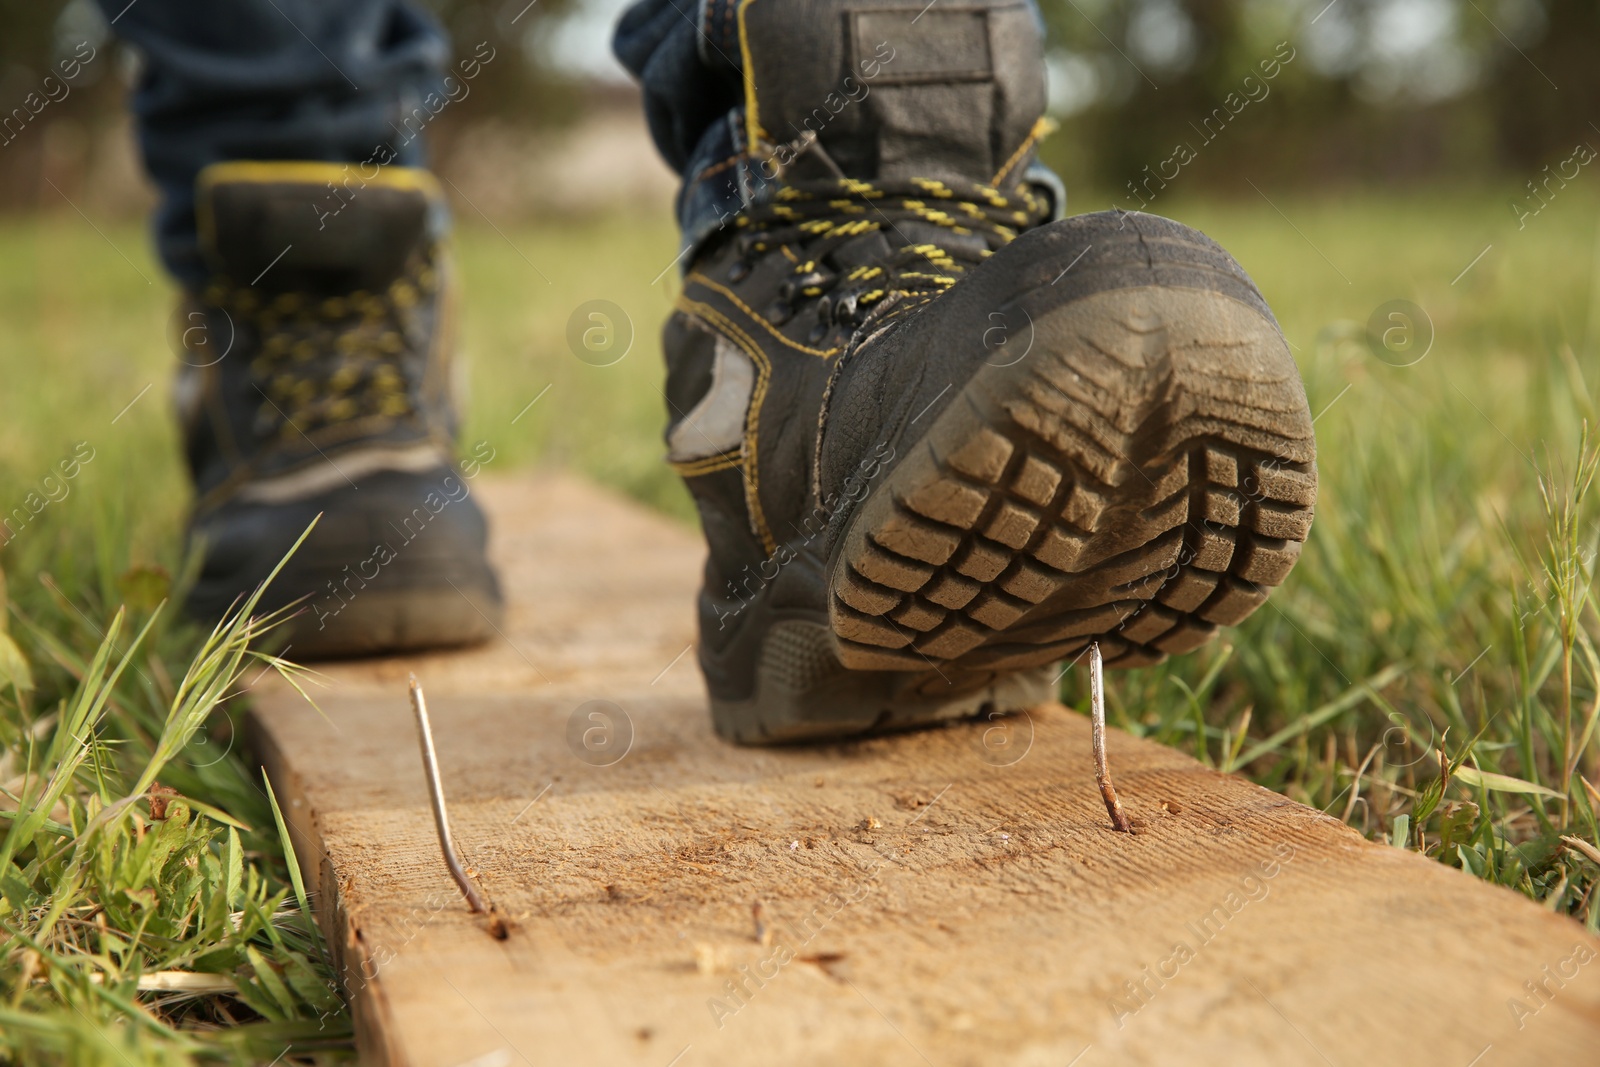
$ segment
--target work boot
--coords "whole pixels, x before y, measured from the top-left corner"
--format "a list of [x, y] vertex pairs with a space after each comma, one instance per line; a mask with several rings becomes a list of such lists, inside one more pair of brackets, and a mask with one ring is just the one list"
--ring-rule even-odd
[[1313, 434], [1302, 383], [1271, 311], [1236, 261], [1198, 231], [1152, 215], [1111, 211], [1051, 222], [1062, 195], [1033, 164], [1045, 98], [1041, 32], [1031, 7], [1004, 0], [910, 10], [878, 0], [739, 4], [745, 155], [737, 167], [747, 206], [698, 246], [666, 335], [670, 458], [695, 497], [711, 549], [700, 601], [701, 657], [719, 733], [752, 743], [846, 736], [1030, 706], [1054, 698], [1061, 668], [1098, 642], [1109, 666], [1134, 667], [1193, 649], [1249, 614], [1288, 573], [1309, 530], [1315, 486]]
[[[181, 361], [178, 395], [187, 458], [197, 495], [188, 533], [204, 558], [187, 606], [194, 616], [212, 622], [263, 581], [319, 513], [317, 527], [270, 586], [261, 610], [302, 603], [288, 636], [290, 658], [358, 655], [467, 644], [492, 635], [502, 609], [498, 584], [486, 558], [486, 522], [454, 457], [456, 424], [450, 398], [451, 267], [443, 244], [444, 202], [431, 176], [422, 171], [303, 162], [228, 162], [207, 167], [196, 186], [200, 242], [212, 273], [203, 291], [188, 294], [174, 321]], [[493, 450], [485, 445], [467, 468], [474, 475]]]

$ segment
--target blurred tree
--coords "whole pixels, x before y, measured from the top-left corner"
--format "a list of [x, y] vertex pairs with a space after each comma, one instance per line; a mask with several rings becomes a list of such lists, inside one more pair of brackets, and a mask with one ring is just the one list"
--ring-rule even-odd
[[574, 85], [571, 78], [548, 63], [546, 41], [553, 26], [579, 6], [581, 0], [446, 0], [421, 0], [422, 4], [433, 11], [449, 31], [458, 52], [469, 53], [478, 42], [486, 41], [498, 50], [496, 60], [488, 65], [452, 121], [457, 125], [487, 116], [525, 126], [571, 119], [582, 106], [581, 87]]
[[[65, 173], [80, 166], [98, 129], [114, 116], [122, 98], [102, 17], [88, 0], [74, 0], [66, 5], [29, 3], [25, 0], [0, 0], [0, 206], [35, 207], [48, 188], [42, 179], [65, 180]], [[64, 68], [77, 76], [63, 79]]]
[[1132, 193], [1160, 187], [1149, 175], [1181, 173], [1186, 184], [1247, 188], [1245, 181], [1381, 180], [1533, 170], [1584, 133], [1600, 82], [1600, 8], [1591, 0], [1043, 0], [1052, 40], [1053, 104], [1066, 118], [1066, 129], [1048, 151], [1068, 175], [1135, 204]]
[[1563, 158], [1581, 138], [1600, 150], [1600, 32], [1600, 5], [1591, 0], [1548, 0], [1499, 5], [1501, 12], [1479, 0], [1475, 16], [1486, 24], [1492, 14], [1497, 24], [1488, 40], [1490, 72], [1484, 83], [1483, 101], [1493, 116], [1500, 157], [1531, 176], [1558, 153]]

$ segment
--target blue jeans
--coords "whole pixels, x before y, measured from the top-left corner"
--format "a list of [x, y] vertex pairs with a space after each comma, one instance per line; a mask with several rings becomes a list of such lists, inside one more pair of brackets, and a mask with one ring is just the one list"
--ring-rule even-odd
[[[233, 159], [291, 159], [357, 163], [377, 157], [403, 165], [422, 165], [421, 139], [406, 121], [430, 94], [449, 95], [450, 45], [440, 25], [410, 0], [144, 0], [98, 0], [117, 33], [144, 53], [145, 67], [133, 101], [143, 162], [162, 195], [155, 228], [161, 259], [181, 284], [197, 288], [206, 276], [196, 237], [193, 191], [197, 172], [210, 163]], [[735, 0], [639, 0], [621, 17], [612, 43], [617, 57], [641, 82], [648, 125], [659, 152], [685, 180], [677, 206], [686, 245], [698, 244], [755, 196], [747, 173], [717, 164], [744, 153], [741, 86]]]
[[[98, 0], [116, 33], [144, 53], [143, 73], [132, 102], [144, 164], [161, 195], [155, 226], [159, 253], [168, 270], [185, 286], [199, 287], [207, 273], [198, 248], [194, 211], [194, 181], [209, 163], [234, 159], [291, 159], [357, 163], [379, 155], [402, 165], [422, 165], [421, 139], [405, 123], [428, 93], [441, 92], [450, 69], [450, 45], [442, 28], [430, 14], [408, 0], [144, 0]], [[649, 0], [626, 13], [614, 46], [644, 81], [647, 113], [657, 145], [681, 172], [704, 129], [739, 103], [736, 78], [727, 82], [696, 64], [696, 27], [669, 6]], [[676, 0], [694, 15], [698, 0]], [[488, 42], [511, 51], [512, 42]]]
[[404, 141], [403, 118], [441, 84], [450, 51], [445, 35], [430, 15], [400, 0], [159, 0], [99, 0], [116, 33], [142, 51], [146, 63], [132, 102], [144, 164], [162, 197], [155, 223], [160, 258], [181, 284], [196, 288], [206, 275], [197, 244], [193, 187], [199, 170], [212, 162], [235, 159], [292, 159], [360, 163], [382, 145], [393, 146], [398, 164], [421, 164], [420, 138]]

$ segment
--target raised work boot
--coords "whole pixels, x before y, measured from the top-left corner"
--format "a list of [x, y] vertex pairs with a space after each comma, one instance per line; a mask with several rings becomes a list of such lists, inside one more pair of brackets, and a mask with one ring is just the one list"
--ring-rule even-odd
[[701, 655], [719, 733], [745, 743], [843, 736], [1027, 706], [1052, 698], [1060, 664], [1098, 641], [1110, 666], [1136, 666], [1192, 649], [1250, 613], [1287, 574], [1309, 529], [1315, 486], [1313, 435], [1303, 387], [1272, 313], [1236, 261], [1196, 230], [1150, 215], [1108, 212], [1049, 222], [1060, 196], [1032, 164], [1044, 99], [1041, 31], [1031, 6], [1001, 0], [921, 9], [865, 0], [788, 3], [756, 0], [737, 6], [743, 85], [742, 154], [730, 165], [745, 205], [724, 229], [703, 236], [667, 332], [670, 458], [695, 495], [711, 549], [700, 605]]
[[451, 267], [443, 245], [444, 203], [426, 171], [304, 162], [227, 162], [203, 170], [196, 189], [200, 241], [213, 273], [204, 290], [187, 296], [174, 323], [181, 360], [178, 393], [187, 457], [197, 495], [189, 530], [204, 559], [187, 606], [200, 620], [215, 620], [262, 581], [319, 513], [317, 528], [270, 587], [262, 609], [302, 602], [288, 638], [290, 658], [360, 655], [471, 643], [490, 637], [502, 609], [499, 588], [485, 556], [486, 526], [469, 478], [493, 452], [485, 445], [463, 471], [454, 460], [456, 424], [450, 400]]

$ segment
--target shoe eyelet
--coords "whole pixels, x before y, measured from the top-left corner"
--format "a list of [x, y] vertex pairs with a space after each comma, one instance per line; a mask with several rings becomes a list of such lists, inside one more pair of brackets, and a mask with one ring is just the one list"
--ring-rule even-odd
[[727, 280], [732, 283], [738, 283], [745, 279], [751, 272], [751, 265], [742, 260], [734, 262], [727, 273]]
[[831, 308], [831, 320], [837, 324], [851, 325], [857, 317], [859, 296], [861, 295], [859, 291], [853, 291], [836, 299]]
[[774, 325], [783, 325], [793, 317], [794, 308], [786, 302], [779, 300], [770, 305], [765, 312], [766, 319]]

